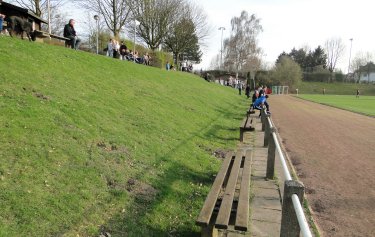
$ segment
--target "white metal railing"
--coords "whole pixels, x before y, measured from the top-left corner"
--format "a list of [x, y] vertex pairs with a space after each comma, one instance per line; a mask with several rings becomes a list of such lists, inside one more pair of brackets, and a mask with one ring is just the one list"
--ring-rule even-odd
[[[292, 197], [293, 206], [297, 217], [301, 232], [304, 237], [312, 237], [311, 231], [310, 230], [305, 216], [300, 202], [298, 196], [295, 194], [293, 194]], [[292, 180], [286, 161], [277, 137], [276, 132], [271, 129], [273, 138], [277, 152], [278, 152], [283, 171], [285, 176], [285, 180]], [[269, 128], [273, 128], [274, 127], [270, 118], [268, 117], [267, 116], [267, 120]]]

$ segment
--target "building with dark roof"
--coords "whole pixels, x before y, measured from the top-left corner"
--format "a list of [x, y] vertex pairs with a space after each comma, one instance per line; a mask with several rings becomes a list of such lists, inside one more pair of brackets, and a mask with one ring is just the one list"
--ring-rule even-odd
[[12, 16], [17, 16], [29, 21], [29, 22], [33, 24], [34, 30], [38, 30], [41, 31], [42, 29], [42, 24], [47, 24], [48, 26], [48, 21], [45, 20], [36, 15], [31, 11], [27, 9], [11, 4], [6, 2], [0, 1], [0, 13], [5, 14], [7, 17]]
[[358, 70], [357, 69], [356, 74], [359, 74], [359, 82], [364, 83], [375, 83], [375, 64], [372, 62], [368, 62], [366, 65], [362, 66], [360, 66]]

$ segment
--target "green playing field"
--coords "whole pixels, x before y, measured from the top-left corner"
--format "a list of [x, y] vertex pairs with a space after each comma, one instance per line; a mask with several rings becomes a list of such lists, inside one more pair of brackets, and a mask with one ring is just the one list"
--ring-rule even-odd
[[360, 96], [357, 99], [355, 95], [299, 95], [299, 97], [308, 100], [323, 104], [329, 105], [335, 107], [351, 111], [368, 115], [375, 116], [375, 96]]

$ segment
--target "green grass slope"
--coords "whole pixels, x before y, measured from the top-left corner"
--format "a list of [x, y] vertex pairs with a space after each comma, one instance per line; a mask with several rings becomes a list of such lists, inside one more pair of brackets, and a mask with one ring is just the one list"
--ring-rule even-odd
[[191, 74], [167, 71], [59, 47], [0, 37], [0, 236], [97, 236], [104, 231], [114, 236], [199, 236], [198, 229], [194, 223], [221, 162], [212, 153], [234, 148], [239, 136], [238, 127], [248, 103], [244, 97], [238, 96], [235, 90], [211, 84]]

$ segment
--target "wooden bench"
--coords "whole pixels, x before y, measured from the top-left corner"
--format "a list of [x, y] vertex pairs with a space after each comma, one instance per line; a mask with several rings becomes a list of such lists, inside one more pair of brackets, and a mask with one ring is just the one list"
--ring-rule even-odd
[[37, 38], [49, 38], [50, 36], [51, 35], [47, 32], [38, 30], [34, 30], [34, 32]]
[[253, 131], [255, 130], [255, 126], [253, 124], [253, 118], [248, 115], [243, 119], [243, 120], [240, 127], [240, 142], [243, 142], [243, 133], [247, 131]]
[[212, 187], [207, 197], [199, 215], [196, 221], [197, 225], [201, 226], [201, 236], [216, 236], [219, 229], [229, 230], [248, 231], [249, 213], [249, 199], [251, 168], [252, 150], [247, 150], [245, 155], [243, 150], [239, 150], [234, 156], [232, 152], [228, 153], [224, 160], [220, 170], [216, 177]]
[[253, 104], [250, 104], [250, 106], [247, 112], [248, 117], [250, 114], [254, 114], [255, 112], [255, 110], [253, 108]]

